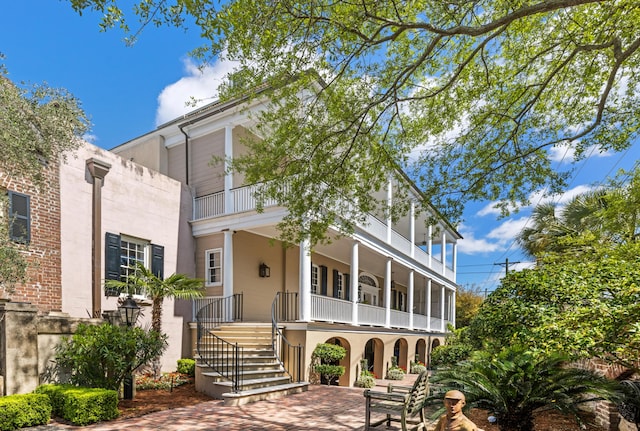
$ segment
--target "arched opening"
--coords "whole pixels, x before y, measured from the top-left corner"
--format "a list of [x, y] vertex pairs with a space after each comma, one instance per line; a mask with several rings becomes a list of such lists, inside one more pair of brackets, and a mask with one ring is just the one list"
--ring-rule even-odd
[[416, 342], [415, 351], [415, 356], [414, 361], [418, 362], [418, 361], [424, 364], [426, 364], [426, 343], [424, 339], [420, 339]]
[[431, 354], [436, 347], [440, 346], [440, 340], [437, 338], [436, 338], [432, 340], [429, 351], [428, 356], [427, 368], [431, 369]]
[[[345, 369], [345, 373], [338, 379], [333, 380], [332, 383], [333, 385], [342, 386], [350, 386], [351, 377], [350, 376], [351, 350], [350, 345], [346, 339], [338, 337], [334, 337], [329, 339], [324, 343], [337, 345], [342, 347], [346, 349], [346, 354], [344, 358], [330, 365], [342, 365]], [[321, 384], [327, 384], [327, 383], [324, 377], [321, 377]]]
[[363, 358], [367, 360], [367, 369], [373, 373], [376, 378], [380, 378], [384, 375], [383, 351], [384, 347], [383, 342], [379, 339], [371, 339], [366, 342]]
[[406, 340], [402, 338], [397, 340], [394, 345], [393, 354], [397, 359], [398, 366], [402, 368], [406, 371], [408, 370], [408, 344]]

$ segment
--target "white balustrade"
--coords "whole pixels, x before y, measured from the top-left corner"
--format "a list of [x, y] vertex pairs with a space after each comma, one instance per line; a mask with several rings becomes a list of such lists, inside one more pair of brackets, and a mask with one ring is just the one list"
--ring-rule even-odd
[[352, 323], [352, 302], [325, 296], [312, 294], [311, 297], [311, 319], [316, 320], [346, 323]]
[[395, 310], [390, 310], [390, 323], [391, 327], [402, 328], [409, 328], [410, 324], [409, 317], [409, 313]]
[[223, 215], [225, 211], [224, 204], [224, 193], [223, 191], [200, 197], [194, 199], [194, 210], [193, 218], [196, 220]]
[[384, 326], [385, 322], [385, 309], [380, 307], [364, 304], [358, 304], [358, 323], [363, 325], [367, 325]]

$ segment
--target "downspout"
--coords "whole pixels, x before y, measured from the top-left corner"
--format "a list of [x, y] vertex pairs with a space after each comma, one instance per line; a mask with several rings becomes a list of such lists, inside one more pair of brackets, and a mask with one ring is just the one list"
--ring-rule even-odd
[[188, 187], [189, 184], [189, 137], [187, 133], [183, 130], [184, 125], [178, 125], [179, 129], [181, 132], [185, 137], [185, 182]]

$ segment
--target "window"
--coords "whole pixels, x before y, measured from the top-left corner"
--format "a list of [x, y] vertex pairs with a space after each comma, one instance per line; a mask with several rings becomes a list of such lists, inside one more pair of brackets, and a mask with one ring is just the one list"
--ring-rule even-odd
[[339, 299], [343, 299], [343, 287], [344, 281], [343, 283], [344, 278], [343, 274], [339, 272], [337, 272], [335, 282], [336, 280], [336, 286], [335, 284], [334, 289], [336, 289], [335, 293], [335, 297]]
[[120, 258], [120, 276], [121, 280], [125, 281], [129, 275], [133, 274], [138, 263], [139, 263], [146, 267], [148, 266], [147, 252], [148, 254], [149, 243], [127, 237], [122, 236], [120, 249], [121, 253]]
[[311, 293], [313, 294], [317, 294], [318, 292], [319, 280], [319, 267], [316, 265], [312, 265], [311, 272]]
[[[146, 268], [150, 268], [152, 273], [163, 280], [164, 266], [164, 247], [150, 243], [149, 241], [129, 236], [110, 233], [106, 233], [105, 238], [105, 280], [118, 280], [125, 281], [128, 275], [132, 274], [135, 266], [139, 263], [143, 264]], [[104, 291], [106, 296], [118, 296], [121, 292], [112, 289], [108, 289]], [[134, 292], [138, 294], [142, 292]]]
[[17, 242], [26, 244], [30, 242], [30, 197], [16, 192], [8, 191], [9, 207], [9, 232], [11, 240]]
[[205, 251], [205, 274], [206, 284], [209, 286], [222, 285], [222, 249], [213, 249]]

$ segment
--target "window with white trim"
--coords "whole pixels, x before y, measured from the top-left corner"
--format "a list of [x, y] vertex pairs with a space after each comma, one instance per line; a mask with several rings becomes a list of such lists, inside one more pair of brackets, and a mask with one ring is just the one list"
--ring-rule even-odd
[[311, 272], [311, 293], [313, 294], [317, 294], [319, 285], [319, 267], [316, 265], [312, 265]]
[[343, 273], [339, 272], [338, 272], [336, 280], [336, 286], [334, 287], [337, 291], [336, 296], [336, 298], [342, 299], [344, 297], [343, 293], [344, 277]]
[[126, 281], [128, 276], [133, 274], [138, 263], [139, 263], [146, 267], [150, 266], [148, 265], [149, 260], [148, 257], [150, 242], [122, 235], [120, 245], [120, 277], [122, 281]]
[[205, 281], [207, 286], [217, 286], [222, 284], [222, 248], [214, 249], [205, 251]]

